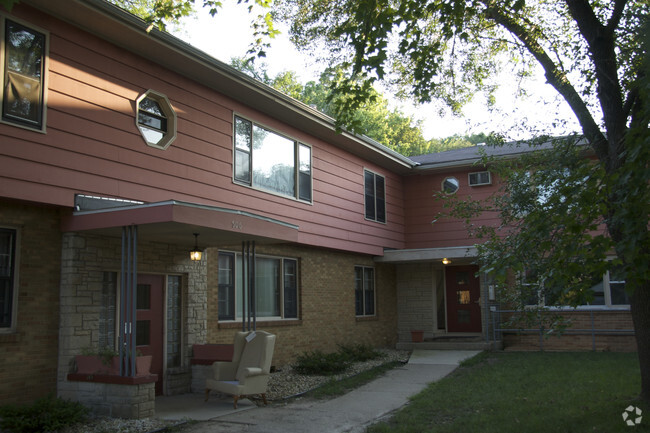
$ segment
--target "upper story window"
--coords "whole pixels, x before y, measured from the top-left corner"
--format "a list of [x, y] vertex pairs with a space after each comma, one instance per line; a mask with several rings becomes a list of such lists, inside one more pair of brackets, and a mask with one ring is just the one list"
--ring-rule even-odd
[[385, 194], [385, 178], [382, 176], [368, 170], [364, 170], [365, 219], [385, 223], [386, 219]]
[[448, 194], [453, 194], [457, 192], [459, 188], [460, 183], [459, 182], [455, 177], [447, 177], [443, 180], [442, 185], [442, 191], [443, 191]]
[[304, 201], [312, 202], [312, 176], [311, 147], [281, 135], [236, 115], [234, 123], [234, 180], [240, 183]]
[[171, 104], [166, 96], [153, 90], [148, 90], [136, 100], [136, 124], [147, 145], [164, 150], [176, 139], [176, 115]]
[[2, 62], [2, 78], [3, 82], [2, 99], [2, 121], [40, 130], [44, 127], [45, 108], [44, 99], [44, 84], [46, 53], [46, 35], [16, 22], [6, 19], [4, 23], [4, 29], [1, 42], [0, 55]]
[[[298, 319], [298, 261], [293, 258], [257, 256], [255, 260], [255, 296], [256, 318], [261, 319]], [[248, 302], [242, 296], [242, 258], [241, 254], [220, 251], [218, 255], [218, 314], [219, 320], [242, 320], [242, 302]]]
[[355, 312], [356, 316], [370, 316], [375, 315], [375, 289], [374, 268], [362, 266], [355, 266]]
[[10, 331], [14, 326], [14, 317], [16, 297], [15, 287], [16, 235], [16, 231], [12, 229], [0, 229], [0, 331]]

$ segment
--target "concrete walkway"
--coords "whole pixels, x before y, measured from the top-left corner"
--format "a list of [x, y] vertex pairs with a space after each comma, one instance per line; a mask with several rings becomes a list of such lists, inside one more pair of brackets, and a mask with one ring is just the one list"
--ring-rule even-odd
[[[409, 398], [424, 389], [428, 384], [444, 377], [456, 369], [460, 362], [479, 353], [479, 351], [455, 351], [417, 350], [412, 353], [408, 363], [387, 373], [381, 377], [340, 397], [329, 400], [319, 401], [309, 399], [292, 401], [283, 405], [273, 404], [266, 407], [257, 407], [246, 400], [242, 400], [237, 411], [233, 410], [231, 399], [203, 403], [201, 395], [169, 397], [156, 401], [156, 417], [167, 419], [188, 419], [205, 421], [184, 427], [183, 433], [210, 433], [217, 432], [240, 433], [320, 433], [324, 432], [347, 433], [363, 432], [368, 425], [375, 423], [407, 403]], [[183, 411], [182, 401], [188, 403], [188, 410]]]

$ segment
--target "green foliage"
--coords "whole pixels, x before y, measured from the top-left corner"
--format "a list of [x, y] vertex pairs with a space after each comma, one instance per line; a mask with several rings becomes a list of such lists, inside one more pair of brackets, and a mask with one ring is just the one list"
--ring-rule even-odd
[[16, 4], [21, 0], [0, 0], [0, 6], [4, 8], [6, 10], [10, 12], [15, 4]]
[[314, 375], [334, 375], [344, 372], [349, 366], [349, 362], [346, 356], [337, 352], [327, 354], [319, 350], [314, 350], [316, 351], [307, 352], [297, 357], [296, 363], [293, 366], [294, 370], [301, 374]]
[[376, 350], [371, 346], [362, 344], [355, 345], [339, 345], [339, 353], [351, 363], [358, 362], [363, 362], [376, 359], [381, 357], [381, 353]]
[[9, 405], [0, 407], [0, 428], [9, 433], [38, 433], [55, 432], [74, 424], [83, 421], [88, 413], [88, 409], [84, 407], [81, 403], [67, 401], [50, 395], [35, 401], [32, 405], [23, 407]]
[[110, 365], [113, 357], [119, 355], [112, 347], [106, 346], [98, 349], [93, 347], [85, 347], [81, 349], [81, 354], [89, 356], [98, 356], [101, 360], [102, 364], [106, 365]]

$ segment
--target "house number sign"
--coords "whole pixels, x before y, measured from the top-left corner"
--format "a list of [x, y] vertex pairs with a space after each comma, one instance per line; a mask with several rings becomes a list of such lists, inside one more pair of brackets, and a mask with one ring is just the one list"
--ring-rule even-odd
[[232, 228], [236, 230], [242, 230], [243, 228], [243, 222], [235, 220], [232, 220]]

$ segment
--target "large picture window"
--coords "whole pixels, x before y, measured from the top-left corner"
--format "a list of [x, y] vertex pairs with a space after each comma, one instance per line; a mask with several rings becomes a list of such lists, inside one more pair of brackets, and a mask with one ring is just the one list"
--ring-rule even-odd
[[368, 170], [364, 170], [365, 204], [365, 218], [369, 220], [385, 223], [386, 219], [385, 194], [385, 178], [378, 174], [372, 172]]
[[236, 182], [308, 202], [312, 202], [312, 180], [311, 151], [310, 147], [272, 131], [240, 117], [235, 117], [234, 128], [234, 178]]
[[4, 23], [1, 57], [3, 61], [2, 70], [3, 89], [2, 94], [2, 120], [13, 123], [37, 129], [43, 129], [44, 109], [44, 82], [46, 47], [46, 35], [16, 22], [7, 19]]
[[[297, 260], [290, 258], [257, 256], [255, 263], [255, 298], [256, 314], [258, 319], [294, 319], [298, 317], [298, 280], [297, 275], [298, 267]], [[219, 286], [218, 302], [219, 320], [241, 320], [243, 306], [242, 302], [247, 302], [242, 293], [242, 277], [241, 273], [242, 261], [242, 255], [228, 252], [219, 252], [218, 264]]]
[[15, 293], [15, 265], [16, 231], [11, 229], [0, 229], [0, 330], [9, 330], [13, 328]]
[[375, 293], [374, 268], [362, 266], [355, 266], [355, 312], [356, 316], [370, 316], [375, 315]]

